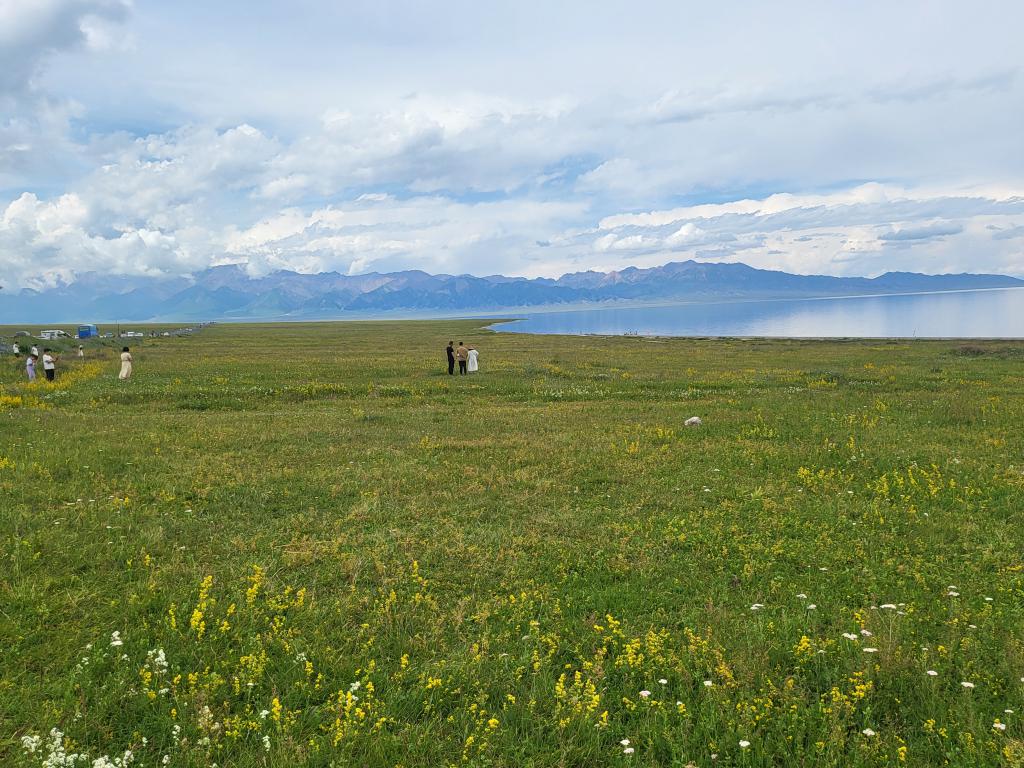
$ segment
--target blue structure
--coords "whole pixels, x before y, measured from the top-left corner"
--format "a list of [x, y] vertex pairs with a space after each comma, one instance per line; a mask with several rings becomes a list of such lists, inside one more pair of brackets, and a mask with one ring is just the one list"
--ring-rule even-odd
[[86, 324], [78, 326], [77, 338], [82, 339], [99, 336], [99, 332], [97, 326], [94, 324]]

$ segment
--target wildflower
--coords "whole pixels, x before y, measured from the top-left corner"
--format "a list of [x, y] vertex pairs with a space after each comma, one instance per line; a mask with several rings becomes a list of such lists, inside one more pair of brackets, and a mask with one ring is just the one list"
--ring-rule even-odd
[[756, 611], [761, 609], [766, 606], [763, 605], [765, 604], [755, 603], [751, 605], [750, 610], [752, 611]]
[[860, 637], [854, 633], [843, 633], [843, 637], [849, 640], [853, 641], [857, 641]]
[[120, 637], [119, 631], [115, 631], [111, 633], [110, 647], [119, 647], [123, 645], [123, 641]]
[[623, 751], [623, 753], [628, 755], [633, 754], [635, 750], [634, 749], [633, 747], [625, 747]]
[[1015, 710], [1011, 709], [1005, 709], [1004, 712], [1006, 714], [1013, 714]]
[[490, 718], [487, 723], [489, 729], [493, 730], [499, 727], [500, 721], [495, 718]]
[[23, 736], [21, 740], [22, 746], [25, 751], [31, 754], [36, 752], [41, 744], [41, 737], [34, 735], [29, 736]]
[[269, 735], [264, 735], [262, 740], [265, 751], [269, 751], [271, 744]]
[[807, 606], [807, 610], [815, 610], [817, 606], [815, 605], [817, 604], [810, 604]]
[[895, 604], [887, 603], [882, 605], [879, 607], [882, 609], [896, 610], [897, 606]]
[[866, 629], [862, 629], [861, 628], [860, 633], [862, 636], [869, 637], [873, 636], [872, 632]]
[[629, 746], [631, 742], [628, 738], [625, 738], [620, 741], [620, 746], [621, 744], [624, 748], [625, 747]]
[[1007, 726], [1001, 722], [997, 718], [994, 722], [992, 727], [994, 730], [1005, 731]]
[[713, 685], [713, 681], [711, 680], [704, 680], [702, 684], [706, 687], [712, 687]]
[[651, 692], [647, 690], [641, 690], [639, 693], [640, 697], [645, 698], [645, 699], [651, 696]]
[[962, 681], [961, 683], [962, 687], [969, 689], [971, 689], [975, 688], [975, 684], [972, 682], [966, 681]]
[[928, 675], [934, 677], [938, 675], [937, 671], [933, 670], [927, 670], [926, 673]]
[[803, 593], [801, 593], [796, 595], [796, 597], [799, 599], [807, 599], [807, 595]]
[[668, 682], [667, 679], [661, 678], [663, 679], [659, 679], [658, 682], [661, 685], [667, 685]]
[[745, 749], [749, 747], [750, 746], [750, 742], [746, 740], [739, 740], [739, 744], [740, 748]]
[[870, 647], [870, 648], [867, 647], [862, 649], [864, 653], [874, 653], [879, 652], [877, 648]]
[[959, 593], [955, 591], [951, 590], [947, 592], [947, 596], [954, 597], [959, 597]]
[[875, 736], [876, 732], [870, 728], [866, 728], [862, 730], [862, 734], [869, 738]]

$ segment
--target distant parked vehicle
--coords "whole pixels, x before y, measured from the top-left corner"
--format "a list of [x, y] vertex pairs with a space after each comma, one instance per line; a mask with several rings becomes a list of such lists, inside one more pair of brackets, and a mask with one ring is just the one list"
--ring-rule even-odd
[[31, 337], [31, 334], [27, 331], [21, 330], [23, 331], [19, 331], [15, 332], [14, 336], [17, 337]]
[[84, 339], [100, 336], [97, 326], [94, 324], [84, 324], [78, 326], [77, 338]]
[[65, 331], [58, 329], [53, 329], [51, 330], [45, 330], [41, 331], [38, 338], [45, 340], [54, 340], [62, 338], [70, 338], [70, 335]]
[[122, 331], [119, 335], [123, 338], [141, 338], [145, 335], [143, 332], [129, 331]]

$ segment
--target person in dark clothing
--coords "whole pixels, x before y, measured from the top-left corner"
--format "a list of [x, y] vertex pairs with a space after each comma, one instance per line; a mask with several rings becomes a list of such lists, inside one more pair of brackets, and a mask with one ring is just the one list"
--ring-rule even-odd
[[446, 349], [448, 368], [448, 375], [454, 375], [455, 363], [455, 359], [454, 342], [450, 340]]

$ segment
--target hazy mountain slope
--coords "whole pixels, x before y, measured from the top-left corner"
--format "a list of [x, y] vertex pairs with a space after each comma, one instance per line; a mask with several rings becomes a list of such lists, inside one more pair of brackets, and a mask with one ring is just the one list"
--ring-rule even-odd
[[557, 279], [531, 279], [493, 275], [487, 277], [434, 275], [418, 270], [349, 276], [334, 272], [311, 274], [282, 271], [252, 278], [241, 265], [214, 266], [186, 278], [123, 277], [89, 274], [74, 283], [39, 292], [25, 290], [10, 295], [0, 294], [0, 323], [61, 323], [160, 320], [320, 318], [406, 313], [427, 315], [492, 311], [514, 308], [574, 305], [613, 302], [647, 303], [651, 302], [856, 295], [1024, 286], [1021, 279], [997, 275], [927, 275], [894, 271], [874, 278], [797, 275], [779, 271], [757, 269], [741, 263], [708, 263], [684, 260], [650, 268], [630, 268], [606, 273], [594, 271], [567, 274]]

